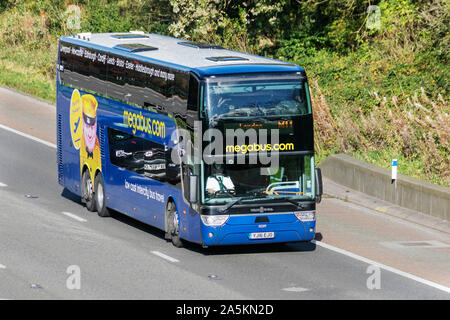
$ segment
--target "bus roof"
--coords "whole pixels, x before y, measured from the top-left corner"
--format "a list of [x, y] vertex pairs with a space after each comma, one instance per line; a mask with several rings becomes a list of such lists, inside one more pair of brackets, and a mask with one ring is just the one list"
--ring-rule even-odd
[[141, 32], [130, 32], [126, 33], [82, 33], [75, 35], [61, 37], [61, 41], [77, 44], [118, 54], [131, 58], [153, 62], [158, 62], [162, 64], [186, 71], [195, 71], [200, 77], [214, 75], [244, 73], [265, 72], [299, 72], [304, 73], [303, 69], [294, 64], [241, 52], [225, 49], [219, 46], [196, 42], [155, 34], [145, 34]]

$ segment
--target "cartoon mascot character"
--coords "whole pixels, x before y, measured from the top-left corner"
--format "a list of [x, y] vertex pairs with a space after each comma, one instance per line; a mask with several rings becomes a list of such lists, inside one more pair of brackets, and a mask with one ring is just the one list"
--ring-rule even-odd
[[98, 103], [93, 95], [86, 94], [81, 96], [82, 106], [82, 114], [83, 132], [80, 149], [80, 162], [81, 170], [83, 170], [84, 165], [87, 165], [90, 172], [91, 180], [94, 181], [96, 171], [101, 169], [101, 158], [99, 142], [97, 135], [97, 111]]

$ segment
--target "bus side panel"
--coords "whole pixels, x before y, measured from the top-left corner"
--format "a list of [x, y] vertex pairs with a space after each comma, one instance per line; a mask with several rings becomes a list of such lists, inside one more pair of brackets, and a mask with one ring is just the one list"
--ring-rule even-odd
[[[187, 205], [183, 199], [182, 190], [172, 185], [148, 178], [144, 176], [124, 169], [112, 164], [110, 158], [108, 128], [112, 128], [123, 131], [129, 130], [123, 127], [123, 115], [114, 111], [117, 110], [122, 110], [123, 106], [119, 108], [117, 102], [97, 96], [99, 104], [99, 126], [104, 128], [105, 139], [100, 142], [104, 157], [103, 162], [103, 168], [107, 205], [111, 208], [140, 221], [163, 230], [165, 229], [165, 207], [169, 197], [173, 198], [175, 202], [179, 213], [180, 221], [180, 236], [189, 241], [201, 243], [201, 239], [200, 220], [198, 214]], [[168, 138], [173, 128], [167, 126], [169, 129], [167, 134]], [[127, 106], [127, 110], [133, 110], [132, 106]]]
[[111, 208], [127, 215], [144, 223], [149, 224], [164, 230], [164, 222], [165, 204], [160, 200], [156, 200], [156, 194], [161, 195], [165, 194], [157, 184], [162, 184], [152, 180], [113, 165], [107, 162], [107, 170], [105, 190], [107, 198], [107, 205]]
[[[116, 113], [116, 110], [122, 110], [124, 106], [119, 106], [117, 102], [100, 97], [96, 97], [99, 103], [98, 115], [99, 117], [99, 126], [104, 128], [104, 133], [105, 137], [100, 146], [104, 157], [102, 161], [103, 165], [103, 176], [105, 184], [105, 191], [107, 199], [107, 206], [126, 215], [145, 223], [164, 230], [165, 226], [165, 204], [166, 196], [170, 193], [166, 190], [167, 186], [160, 182], [112, 164], [110, 160], [108, 128], [112, 128], [123, 131], [129, 131], [129, 128], [123, 128], [123, 114]], [[125, 108], [132, 111], [132, 107], [128, 106]]]
[[167, 191], [169, 196], [174, 200], [178, 214], [179, 222], [179, 234], [181, 238], [193, 242], [197, 242], [196, 238], [197, 234], [193, 234], [192, 223], [192, 217], [189, 210], [189, 205], [185, 203], [184, 198], [183, 200], [182, 190], [166, 185]]
[[199, 213], [194, 210], [187, 204], [185, 202], [183, 198], [181, 190], [177, 190], [179, 195], [178, 198], [177, 208], [179, 213], [180, 219], [180, 237], [189, 241], [198, 243], [202, 243], [201, 233], [200, 218]]
[[58, 130], [57, 135], [58, 147], [60, 152], [58, 161], [61, 163], [61, 171], [59, 175], [59, 183], [71, 191], [81, 196], [80, 185], [80, 163], [79, 152], [73, 147], [70, 125], [70, 102], [73, 89], [59, 84], [57, 86], [57, 104]]
[[[108, 127], [114, 128], [125, 131], [131, 130], [123, 127], [123, 114], [117, 113], [117, 110], [123, 110], [123, 106], [119, 106], [118, 102], [94, 95], [98, 102], [97, 114], [98, 118], [98, 129], [102, 128], [104, 139], [99, 139], [100, 147], [102, 151], [102, 170], [108, 207], [140, 221], [163, 230], [165, 229], [165, 207], [169, 196], [173, 198], [177, 206], [180, 220], [180, 236], [189, 241], [201, 243], [201, 232], [200, 219], [197, 213], [186, 204], [183, 198], [182, 191], [174, 186], [154, 180], [111, 164], [109, 151], [108, 132]], [[57, 112], [60, 120], [58, 133], [60, 140], [62, 171], [62, 177], [60, 183], [74, 193], [81, 195], [80, 184], [80, 151], [75, 148], [72, 140], [70, 118], [71, 99], [74, 89], [63, 85], [58, 85], [57, 100]], [[81, 96], [88, 92], [80, 91]], [[134, 109], [130, 106], [126, 106], [130, 110]], [[170, 138], [170, 131], [166, 135]]]

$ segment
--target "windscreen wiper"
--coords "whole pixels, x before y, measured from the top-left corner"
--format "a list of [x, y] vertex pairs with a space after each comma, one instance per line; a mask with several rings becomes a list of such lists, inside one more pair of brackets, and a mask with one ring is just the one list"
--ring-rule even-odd
[[243, 197], [240, 197], [236, 199], [235, 200], [228, 203], [224, 208], [219, 211], [222, 213], [224, 213], [229, 209], [236, 204], [240, 203], [240, 201], [241, 201]]

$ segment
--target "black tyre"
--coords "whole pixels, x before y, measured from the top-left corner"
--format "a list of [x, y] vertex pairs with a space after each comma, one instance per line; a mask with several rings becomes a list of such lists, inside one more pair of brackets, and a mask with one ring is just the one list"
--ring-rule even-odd
[[166, 239], [169, 239], [175, 247], [179, 247], [177, 248], [183, 247], [183, 243], [179, 235], [179, 223], [178, 214], [174, 203], [173, 202], [169, 202], [167, 206], [166, 213], [167, 228]]
[[82, 200], [86, 205], [87, 209], [92, 212], [96, 209], [94, 193], [93, 188], [93, 184], [88, 170], [83, 171], [82, 179], [81, 192]]
[[95, 196], [96, 209], [99, 216], [104, 217], [109, 217], [110, 213], [106, 205], [106, 201], [104, 183], [101, 173], [98, 173], [95, 179], [95, 189], [94, 198]]

